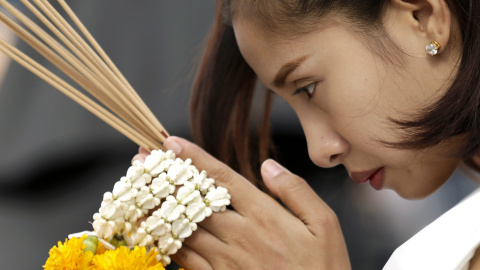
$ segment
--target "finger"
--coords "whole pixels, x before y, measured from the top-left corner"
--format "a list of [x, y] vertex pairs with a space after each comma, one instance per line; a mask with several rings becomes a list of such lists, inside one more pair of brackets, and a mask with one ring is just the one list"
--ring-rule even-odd
[[262, 176], [266, 186], [271, 191], [273, 195], [279, 198], [289, 209], [294, 215], [305, 223], [309, 229], [314, 230], [327, 219], [336, 216], [333, 212], [317, 195], [311, 188], [306, 181], [290, 172], [273, 160], [266, 160], [262, 165], [261, 170]]
[[243, 217], [235, 211], [230, 210], [226, 210], [225, 212], [218, 213], [214, 213], [199, 224], [202, 228], [206, 230], [214, 236], [222, 240], [228, 238], [232, 231], [241, 224], [243, 224]]
[[226, 252], [226, 245], [223, 241], [216, 237], [208, 231], [202, 228], [203, 227], [198, 227], [196, 231], [189, 237], [184, 240], [183, 244], [190, 248], [212, 265], [213, 265], [216, 256], [222, 253]]
[[231, 196], [231, 205], [241, 214], [248, 206], [255, 197], [261, 192], [248, 181], [230, 168], [207, 153], [202, 149], [196, 145], [186, 140], [174, 136], [170, 136], [165, 140], [164, 145], [165, 148], [173, 151], [178, 156], [184, 159], [190, 158], [195, 166], [199, 169], [207, 171], [209, 177], [214, 178], [217, 185], [228, 189]]
[[144, 153], [138, 153], [140, 154], [136, 154], [132, 159], [131, 163], [133, 164], [133, 162], [137, 160], [141, 162], [142, 163], [146, 162], [145, 161], [145, 158], [149, 155]]
[[138, 150], [139, 154], [145, 154], [149, 155], [150, 153], [151, 152], [146, 149], [142, 147], [139, 147], [139, 152]]
[[182, 249], [181, 247], [175, 254], [169, 256], [175, 261], [175, 262], [186, 269], [205, 269], [205, 270], [209, 269], [213, 269], [207, 260], [206, 260], [193, 250], [189, 247], [185, 245], [182, 245]]

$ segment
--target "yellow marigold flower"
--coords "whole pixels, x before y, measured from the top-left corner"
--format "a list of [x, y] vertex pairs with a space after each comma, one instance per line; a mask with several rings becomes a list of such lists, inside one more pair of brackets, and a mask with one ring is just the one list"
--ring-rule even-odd
[[136, 246], [132, 252], [128, 247], [122, 246], [114, 250], [106, 250], [102, 255], [97, 255], [93, 258], [91, 270], [134, 270], [138, 269], [155, 270], [164, 270], [163, 265], [156, 260], [157, 251], [152, 250], [147, 254], [145, 247], [140, 247]]
[[84, 252], [85, 246], [82, 241], [87, 237], [85, 235], [81, 238], [73, 238], [69, 240], [66, 239], [64, 245], [59, 241], [57, 246], [52, 247], [49, 253], [49, 257], [43, 267], [47, 270], [60, 270], [87, 269], [90, 265], [90, 263], [93, 257], [93, 253], [89, 251]]
[[96, 254], [99, 255], [99, 254], [103, 254], [106, 250], [105, 246], [99, 241], [97, 246], [97, 250]]

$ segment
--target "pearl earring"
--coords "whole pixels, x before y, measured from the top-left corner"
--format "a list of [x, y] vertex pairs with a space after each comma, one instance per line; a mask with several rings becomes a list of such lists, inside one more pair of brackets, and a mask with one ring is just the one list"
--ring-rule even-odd
[[426, 52], [432, 56], [436, 55], [441, 47], [441, 45], [436, 41], [431, 41], [426, 47]]

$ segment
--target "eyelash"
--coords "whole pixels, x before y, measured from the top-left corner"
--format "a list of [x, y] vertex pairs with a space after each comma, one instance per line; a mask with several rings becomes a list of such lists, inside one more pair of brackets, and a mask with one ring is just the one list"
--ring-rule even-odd
[[310, 84], [301, 88], [299, 88], [291, 95], [296, 95], [300, 93], [305, 93], [310, 101], [312, 97], [315, 89], [316, 83], [311, 83], [313, 84]]

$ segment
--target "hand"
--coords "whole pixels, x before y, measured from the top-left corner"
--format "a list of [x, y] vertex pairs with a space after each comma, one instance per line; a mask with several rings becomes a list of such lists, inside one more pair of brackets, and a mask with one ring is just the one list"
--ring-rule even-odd
[[[285, 204], [289, 211], [272, 198], [259, 190], [243, 177], [205, 152], [197, 146], [181, 138], [169, 137], [164, 144], [165, 149], [174, 151], [181, 159], [191, 158], [197, 169], [206, 170], [208, 175], [216, 180], [216, 185], [227, 188], [232, 196], [231, 205], [234, 209], [221, 213], [215, 213], [201, 223], [196, 231], [184, 241], [183, 246], [172, 258], [178, 263], [188, 269], [350, 269], [349, 259], [339, 223], [334, 213], [315, 193], [305, 181], [282, 167], [272, 160], [264, 161], [261, 170], [263, 179], [268, 189]], [[145, 149], [140, 149], [139, 153], [134, 159], [143, 160], [148, 153]]]

